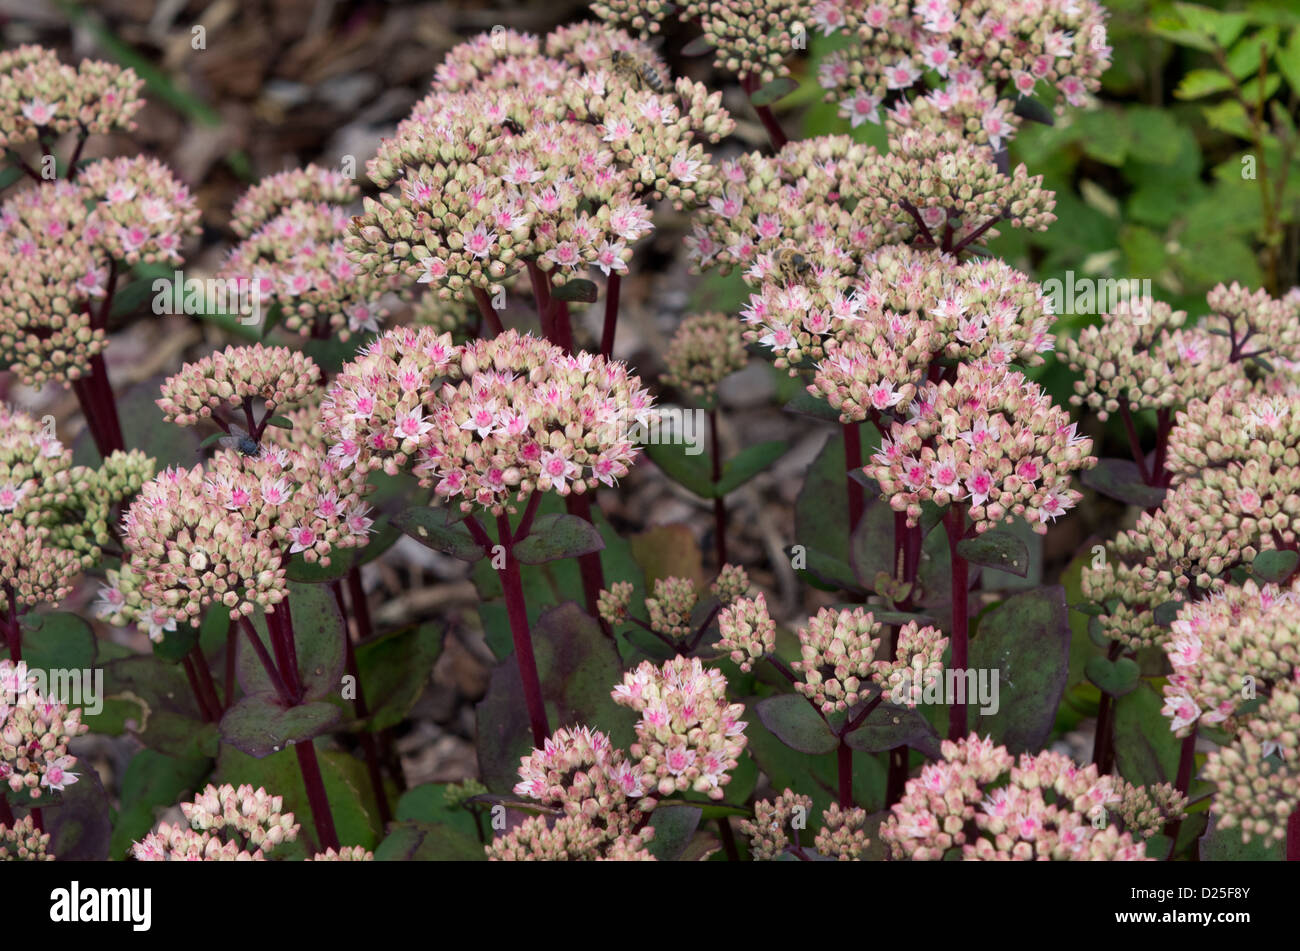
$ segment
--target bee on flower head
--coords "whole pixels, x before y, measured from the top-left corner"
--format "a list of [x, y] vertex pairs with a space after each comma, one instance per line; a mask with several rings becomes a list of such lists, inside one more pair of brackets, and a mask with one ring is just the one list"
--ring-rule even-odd
[[658, 94], [665, 93], [665, 84], [657, 68], [628, 51], [614, 50], [610, 57], [611, 71], [620, 76], [636, 89], [649, 89]]
[[512, 118], [507, 117], [499, 124], [514, 135], [523, 135], [525, 130], [521, 124]]
[[789, 284], [802, 283], [811, 271], [812, 266], [803, 254], [793, 248], [785, 247], [777, 251], [773, 256], [773, 264], [772, 273], [774, 277]]

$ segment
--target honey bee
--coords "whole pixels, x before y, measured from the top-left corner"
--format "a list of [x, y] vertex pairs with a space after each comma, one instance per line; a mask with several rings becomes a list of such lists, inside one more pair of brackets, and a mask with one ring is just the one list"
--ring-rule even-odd
[[524, 134], [524, 130], [523, 126], [512, 118], [506, 118], [500, 123], [502, 127], [506, 129], [514, 135], [520, 135]]
[[777, 251], [773, 257], [773, 276], [788, 283], [802, 283], [806, 277], [812, 270], [812, 266], [802, 254], [794, 249], [786, 247]]
[[616, 50], [611, 53], [610, 61], [613, 72], [623, 78], [637, 89], [647, 88], [658, 94], [664, 94], [665, 85], [659, 71], [652, 65], [639, 59], [631, 52]]

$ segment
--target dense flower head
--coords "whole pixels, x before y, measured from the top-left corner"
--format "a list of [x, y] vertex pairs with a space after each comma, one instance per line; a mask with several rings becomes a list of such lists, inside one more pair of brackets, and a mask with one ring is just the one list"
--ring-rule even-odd
[[[325, 200], [296, 199], [264, 210], [273, 212], [232, 249], [218, 276], [251, 289], [259, 308], [280, 307], [285, 328], [303, 336], [349, 338], [353, 333], [377, 328], [379, 319], [386, 314], [378, 301], [396, 282], [359, 267], [344, 246], [352, 218], [344, 206]], [[258, 205], [272, 200], [265, 194], [257, 194], [258, 185], [250, 193]], [[313, 190], [300, 182], [301, 190], [309, 194]], [[256, 213], [249, 212], [247, 224], [256, 219]], [[327, 197], [342, 197], [319, 188]]]
[[866, 811], [861, 808], [842, 809], [837, 803], [832, 803], [823, 813], [823, 826], [816, 835], [814, 843], [818, 853], [842, 861], [859, 861], [870, 842], [863, 828], [867, 817]]
[[179, 263], [182, 259], [180, 249], [183, 238], [199, 233], [200, 211], [188, 188], [178, 181], [167, 166], [153, 158], [136, 156], [98, 160], [85, 167], [77, 180], [86, 198], [97, 202], [85, 227], [85, 238], [110, 260], [131, 266], [141, 263]]
[[1149, 786], [1138, 786], [1117, 777], [1114, 785], [1121, 798], [1120, 802], [1110, 807], [1110, 811], [1120, 818], [1126, 831], [1133, 835], [1148, 839], [1161, 832], [1169, 823], [1180, 821], [1186, 817], [1186, 810], [1189, 800], [1187, 795], [1178, 791], [1173, 784], [1165, 783]]
[[232, 210], [231, 229], [241, 238], [247, 238], [268, 221], [297, 202], [348, 206], [360, 198], [360, 189], [353, 179], [337, 170], [310, 164], [302, 168], [290, 170], [265, 177], [245, 192], [236, 202]]
[[955, 503], [967, 504], [977, 533], [1014, 518], [1023, 517], [1038, 533], [1045, 533], [1047, 524], [1075, 506], [1082, 495], [1070, 487], [1070, 473], [1096, 465], [1091, 439], [1077, 435], [1067, 413], [1053, 404], [1048, 394], [1018, 371], [988, 363], [958, 365], [955, 381], [928, 384], [916, 397], [909, 421], [894, 424], [864, 472], [878, 483], [894, 510], [907, 513], [909, 524], [918, 524], [922, 502], [931, 501], [942, 507]]
[[590, 5], [593, 14], [609, 23], [624, 27], [644, 35], [660, 31], [662, 21], [680, 5], [666, 0], [597, 0]]
[[512, 330], [495, 338], [452, 347], [449, 334], [437, 338], [430, 329], [401, 328], [383, 336], [339, 373], [322, 407], [322, 419], [336, 441], [330, 455], [362, 472], [381, 467], [392, 475], [415, 458], [414, 472], [440, 496], [468, 511], [476, 506], [499, 512], [534, 491], [586, 492], [624, 477], [637, 452], [632, 437], [650, 418], [651, 397], [625, 364], [585, 353], [570, 355], [548, 341]]
[[716, 402], [718, 384], [728, 376], [744, 368], [748, 360], [741, 324], [732, 318], [717, 311], [687, 317], [677, 329], [664, 356], [665, 370], [662, 381], [690, 395], [708, 407]]
[[[1253, 391], [1239, 383], [1219, 388], [1206, 398], [1192, 400], [1175, 417], [1175, 424], [1169, 434], [1165, 468], [1173, 474], [1176, 482], [1197, 479], [1205, 469], [1229, 469], [1255, 461], [1265, 463], [1270, 471], [1279, 473], [1300, 467], [1300, 398]], [[1243, 511], [1251, 511], [1248, 503]]]
[[332, 848], [327, 849], [323, 852], [318, 853], [307, 861], [374, 861], [374, 853], [361, 846], [343, 846], [337, 852]]
[[1003, 221], [1026, 230], [1045, 230], [1054, 220], [1055, 194], [1043, 187], [1042, 176], [1030, 176], [1022, 163], [1006, 174], [998, 168], [991, 146], [973, 144], [954, 131], [917, 127], [904, 130], [890, 142], [890, 151], [864, 166], [869, 207], [901, 228], [906, 239], [922, 245], [947, 249], [963, 247], [983, 236], [993, 237], [999, 232], [989, 223]]
[[153, 461], [138, 451], [112, 453], [97, 469], [72, 465], [72, 452], [59, 441], [51, 417], [41, 422], [22, 412], [0, 403], [0, 583], [13, 589], [18, 604], [25, 607], [62, 601], [81, 572], [99, 560], [112, 535], [110, 524], [114, 505], [133, 496], [153, 473]]
[[[996, 364], [1040, 365], [1044, 354], [1054, 346], [1049, 301], [1038, 284], [997, 259], [961, 261], [940, 252], [917, 250], [902, 245], [883, 248], [864, 259], [862, 282], [855, 293], [859, 306], [848, 320], [829, 324], [835, 341], [816, 368], [809, 392], [827, 400], [844, 422], [861, 421], [911, 404], [935, 359], [984, 360]], [[804, 334], [792, 333], [793, 342], [802, 349], [809, 321], [804, 319]], [[791, 350], [780, 358], [793, 363]]]
[[624, 834], [609, 841], [604, 830], [583, 815], [563, 815], [551, 822], [546, 816], [533, 816], [503, 835], [496, 837], [485, 849], [490, 861], [653, 861], [654, 857], [643, 846], [653, 829], [648, 827], [635, 834]]
[[740, 823], [741, 832], [750, 839], [750, 850], [752, 859], [758, 861], [773, 860], [783, 853], [790, 844], [790, 838], [786, 827], [793, 827], [798, 845], [798, 830], [806, 828], [808, 816], [813, 807], [812, 799], [787, 788], [775, 800], [761, 800], [755, 803], [753, 820], [743, 819]]
[[694, 230], [686, 242], [691, 261], [699, 267], [718, 267], [724, 274], [734, 267], [744, 268], [747, 282], [757, 287], [769, 279], [793, 277], [784, 263], [792, 251], [805, 258], [809, 273], [819, 266], [827, 275], [816, 274], [819, 280], [847, 278], [855, 272], [861, 256], [886, 243], [902, 240], [903, 228], [873, 214], [865, 200], [868, 195], [866, 167], [880, 160], [875, 148], [857, 143], [847, 135], [830, 135], [789, 142], [773, 157], [755, 151], [719, 164], [720, 190], [697, 215]]
[[[1201, 772], [1203, 778], [1217, 785], [1214, 808], [1217, 823], [1225, 829], [1238, 828], [1245, 843], [1256, 837], [1275, 843], [1286, 837], [1288, 819], [1300, 805], [1300, 763], [1297, 759], [1295, 745], [1283, 751], [1272, 732], [1270, 720], [1258, 717], [1251, 720], [1240, 730], [1233, 744], [1217, 748], [1209, 754]], [[1296, 690], [1286, 693], [1293, 723], [1295, 718]], [[1292, 725], [1290, 736], [1295, 737], [1295, 729]]]
[[23, 383], [38, 387], [51, 380], [65, 384], [86, 374], [91, 359], [102, 352], [106, 344], [104, 329], [92, 325], [91, 309], [104, 297], [108, 274], [106, 263], [98, 259], [85, 235], [88, 219], [82, 190], [72, 183], [62, 181], [20, 189], [0, 207], [0, 245], [8, 261], [0, 276], [0, 364], [12, 370]]
[[624, 681], [612, 693], [615, 702], [634, 709], [641, 715], [636, 727], [638, 740], [629, 751], [644, 775], [647, 792], [646, 806], [653, 806], [655, 794], [662, 797], [689, 790], [706, 794], [713, 799], [721, 799], [748, 739], [744, 736], [743, 705], [727, 703], [725, 677], [717, 670], [704, 668], [699, 658], [676, 657], [659, 666], [648, 660], [624, 675]]
[[79, 779], [73, 770], [78, 758], [69, 754], [69, 740], [89, 731], [89, 726], [81, 722], [81, 709], [72, 709], [43, 695], [38, 688], [36, 679], [23, 661], [0, 660], [0, 780], [14, 793], [23, 793], [32, 802], [49, 793], [59, 793]]
[[[583, 824], [576, 841], [569, 844], [569, 850], [581, 852], [585, 858], [605, 857], [616, 841], [637, 851], [653, 838], [653, 828], [644, 825], [645, 816], [636, 804], [647, 792], [641, 766], [628, 761], [622, 751], [614, 748], [606, 734], [584, 727], [558, 729], [545, 740], [543, 747], [522, 758], [519, 770], [520, 781], [514, 788], [515, 795], [526, 796], [561, 811], [564, 817], [577, 820]], [[488, 850], [490, 855], [506, 856], [501, 853], [525, 844], [516, 841], [503, 844], [499, 838]]]
[[[958, 70], [947, 84], [912, 100], [901, 98], [885, 111], [884, 124], [889, 136], [896, 139], [906, 129], [919, 128], [956, 133], [975, 145], [987, 145], [996, 152], [1015, 136], [1021, 123], [1010, 101], [998, 98], [995, 85], [982, 82], [967, 70]], [[856, 126], [863, 121], [877, 121], [873, 97], [862, 91], [840, 102], [840, 112]]]
[[367, 167], [371, 178], [388, 192], [367, 200], [347, 242], [357, 262], [368, 273], [431, 285], [440, 296], [467, 299], [472, 292], [500, 293], [508, 277], [530, 263], [546, 273], [556, 286], [596, 268], [608, 275], [626, 270], [632, 244], [652, 229], [649, 201], [666, 199], [678, 207], [696, 206], [716, 192], [715, 175], [702, 144], [728, 135], [734, 126], [717, 93], [682, 78], [670, 86], [661, 60], [645, 44], [621, 32], [580, 24], [556, 30], [543, 46], [536, 37], [508, 32], [475, 38], [453, 49], [438, 70], [431, 93], [418, 103]]
[[364, 545], [372, 526], [358, 484], [320, 450], [263, 446], [255, 456], [228, 449], [218, 450], [206, 471], [201, 467], [169, 469], [145, 485], [123, 518], [123, 536], [128, 558], [121, 572], [109, 572], [110, 585], [104, 594], [104, 616], [116, 624], [136, 618], [156, 641], [179, 624], [196, 624], [205, 607], [219, 601], [234, 619], [251, 614], [257, 604], [271, 610], [287, 596], [284, 565], [290, 556], [301, 552], [306, 561], [326, 564], [333, 549]]
[[[796, 691], [810, 700], [824, 713], [848, 710], [867, 698], [873, 686], [888, 690], [905, 677], [923, 680], [925, 676], [939, 671], [947, 641], [936, 628], [911, 622], [901, 630], [896, 660], [877, 656], [882, 626], [866, 608], [837, 610], [823, 608], [798, 631], [801, 659], [790, 665], [802, 678], [793, 685]], [[919, 698], [919, 682], [913, 692]], [[909, 706], [916, 702], [909, 693]]]
[[715, 64], [720, 68], [751, 81], [758, 87], [790, 74], [786, 61], [796, 50], [807, 46], [807, 24], [803, 21], [808, 9], [807, 0], [703, 0], [691, 5], [699, 11], [701, 28], [707, 41], [716, 49]]
[[15, 821], [12, 826], [0, 824], [0, 861], [54, 861], [55, 856], [47, 851], [51, 837], [50, 833], [43, 833], [38, 828], [30, 815]]
[[1084, 328], [1077, 338], [1066, 337], [1059, 356], [1080, 378], [1074, 382], [1073, 405], [1088, 405], [1102, 421], [1120, 410], [1136, 413], [1144, 409], [1165, 410], [1185, 404], [1193, 398], [1209, 394], [1233, 380], [1237, 372], [1229, 362], [1230, 345], [1227, 340], [1196, 327], [1185, 327], [1186, 312], [1173, 310], [1165, 303], [1135, 298], [1103, 316], [1101, 325]]
[[1136, 527], [1120, 533], [1082, 568], [1081, 588], [1084, 598], [1103, 612], [1089, 620], [1096, 632], [1107, 639], [1118, 641], [1132, 650], [1160, 645], [1168, 634], [1168, 629], [1155, 621], [1154, 609], [1179, 598], [1179, 589], [1175, 577], [1181, 578], [1191, 562], [1182, 533], [1172, 524], [1166, 509], [1139, 514]]
[[[1086, 104], [1110, 62], [1111, 50], [1106, 41], [1104, 8], [1092, 0], [984, 0], [978, 2], [883, 0], [863, 4], [822, 0], [813, 5], [812, 21], [825, 36], [847, 31], [858, 41], [821, 58], [817, 76], [829, 102], [839, 103], [841, 114], [856, 125], [864, 121], [879, 122], [879, 106], [890, 104], [892, 113], [907, 115], [924, 101], [932, 104], [923, 124], [950, 128], [999, 147], [998, 139], [1012, 137], [1018, 122], [1011, 113], [1011, 98], [1033, 96], [1044, 90], [1055, 96], [1057, 110]], [[908, 99], [913, 89], [930, 92]], [[994, 91], [1005, 88], [1003, 100]]]
[[1202, 319], [1202, 326], [1207, 330], [1226, 336], [1231, 345], [1233, 361], [1254, 357], [1272, 360], [1277, 357], [1290, 361], [1300, 360], [1300, 295], [1294, 290], [1280, 299], [1273, 299], [1265, 289], [1253, 291], [1234, 282], [1231, 286], [1219, 284], [1206, 295], [1210, 313]]
[[1065, 755], [1048, 751], [1037, 754], [1022, 753], [1018, 761], [1003, 747], [972, 733], [966, 740], [942, 742], [942, 759], [924, 766], [919, 777], [908, 781], [903, 796], [880, 827], [880, 837], [894, 859], [939, 860], [954, 850], [965, 860], [1146, 860], [1145, 846], [1115, 824], [1104, 821], [1106, 811], [1122, 802], [1113, 777], [1099, 774], [1095, 765], [1080, 768]]
[[721, 650], [728, 652], [731, 660], [739, 665], [741, 671], [747, 673], [751, 671], [755, 662], [770, 654], [775, 648], [775, 622], [770, 616], [764, 595], [760, 593], [753, 598], [743, 598], [722, 609], [717, 617], [721, 636], [716, 646]]
[[103, 61], [84, 60], [75, 68], [60, 62], [54, 51], [34, 45], [25, 45], [0, 53], [0, 148], [12, 149], [48, 134], [60, 135], [77, 129], [83, 134], [104, 134], [117, 129], [130, 131], [135, 128], [134, 115], [145, 105], [138, 95], [144, 83], [132, 69]]
[[228, 783], [218, 787], [210, 784], [191, 801], [180, 805], [189, 826], [162, 824], [132, 846], [132, 856], [139, 861], [260, 861], [279, 844], [295, 841], [300, 827], [292, 813], [282, 813], [283, 799], [246, 784], [236, 788]]
[[[1187, 735], [1195, 723], [1222, 724], [1253, 698], [1256, 690], [1267, 693], [1270, 686], [1278, 693], [1295, 693], [1300, 665], [1300, 612], [1297, 597], [1300, 587], [1282, 590], [1273, 585], [1258, 586], [1248, 578], [1241, 587], [1229, 586], [1204, 598], [1184, 605], [1170, 626], [1171, 634], [1163, 649], [1174, 671], [1164, 689], [1166, 701], [1164, 712], [1171, 719], [1171, 728], [1180, 735]], [[1286, 743], [1297, 754], [1295, 729], [1300, 723], [1293, 715]], [[1262, 709], [1253, 716], [1264, 716]]]
[[293, 405], [309, 397], [320, 385], [321, 373], [315, 362], [300, 352], [284, 347], [266, 347], [259, 343], [246, 346], [230, 346], [194, 362], [184, 364], [179, 372], [166, 379], [161, 388], [162, 396], [156, 401], [167, 421], [183, 425], [192, 425], [224, 406], [230, 409], [260, 402], [268, 413]]
[[751, 586], [748, 574], [742, 565], [724, 564], [721, 568], [717, 577], [711, 586], [710, 591], [723, 607], [728, 606], [748, 595]]
[[698, 596], [693, 579], [681, 577], [669, 577], [654, 579], [652, 597], [647, 598], [645, 602], [650, 628], [673, 640], [681, 640], [689, 637], [693, 631], [691, 615], [698, 601]]

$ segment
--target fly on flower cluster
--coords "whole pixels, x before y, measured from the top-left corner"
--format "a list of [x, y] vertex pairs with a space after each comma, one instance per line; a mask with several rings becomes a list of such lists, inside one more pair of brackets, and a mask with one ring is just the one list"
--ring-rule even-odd
[[227, 449], [235, 449], [243, 455], [249, 457], [254, 458], [260, 455], [260, 443], [241, 427], [235, 424], [230, 425], [230, 435], [221, 437], [218, 441], [220, 446]]

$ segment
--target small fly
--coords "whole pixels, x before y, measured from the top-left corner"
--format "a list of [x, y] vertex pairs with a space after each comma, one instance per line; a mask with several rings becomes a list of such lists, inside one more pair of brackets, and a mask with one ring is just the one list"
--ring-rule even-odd
[[221, 437], [218, 441], [220, 446], [227, 449], [235, 449], [243, 455], [249, 457], [255, 457], [259, 456], [261, 448], [259, 443], [246, 431], [241, 427], [235, 424], [230, 424], [230, 435]]

